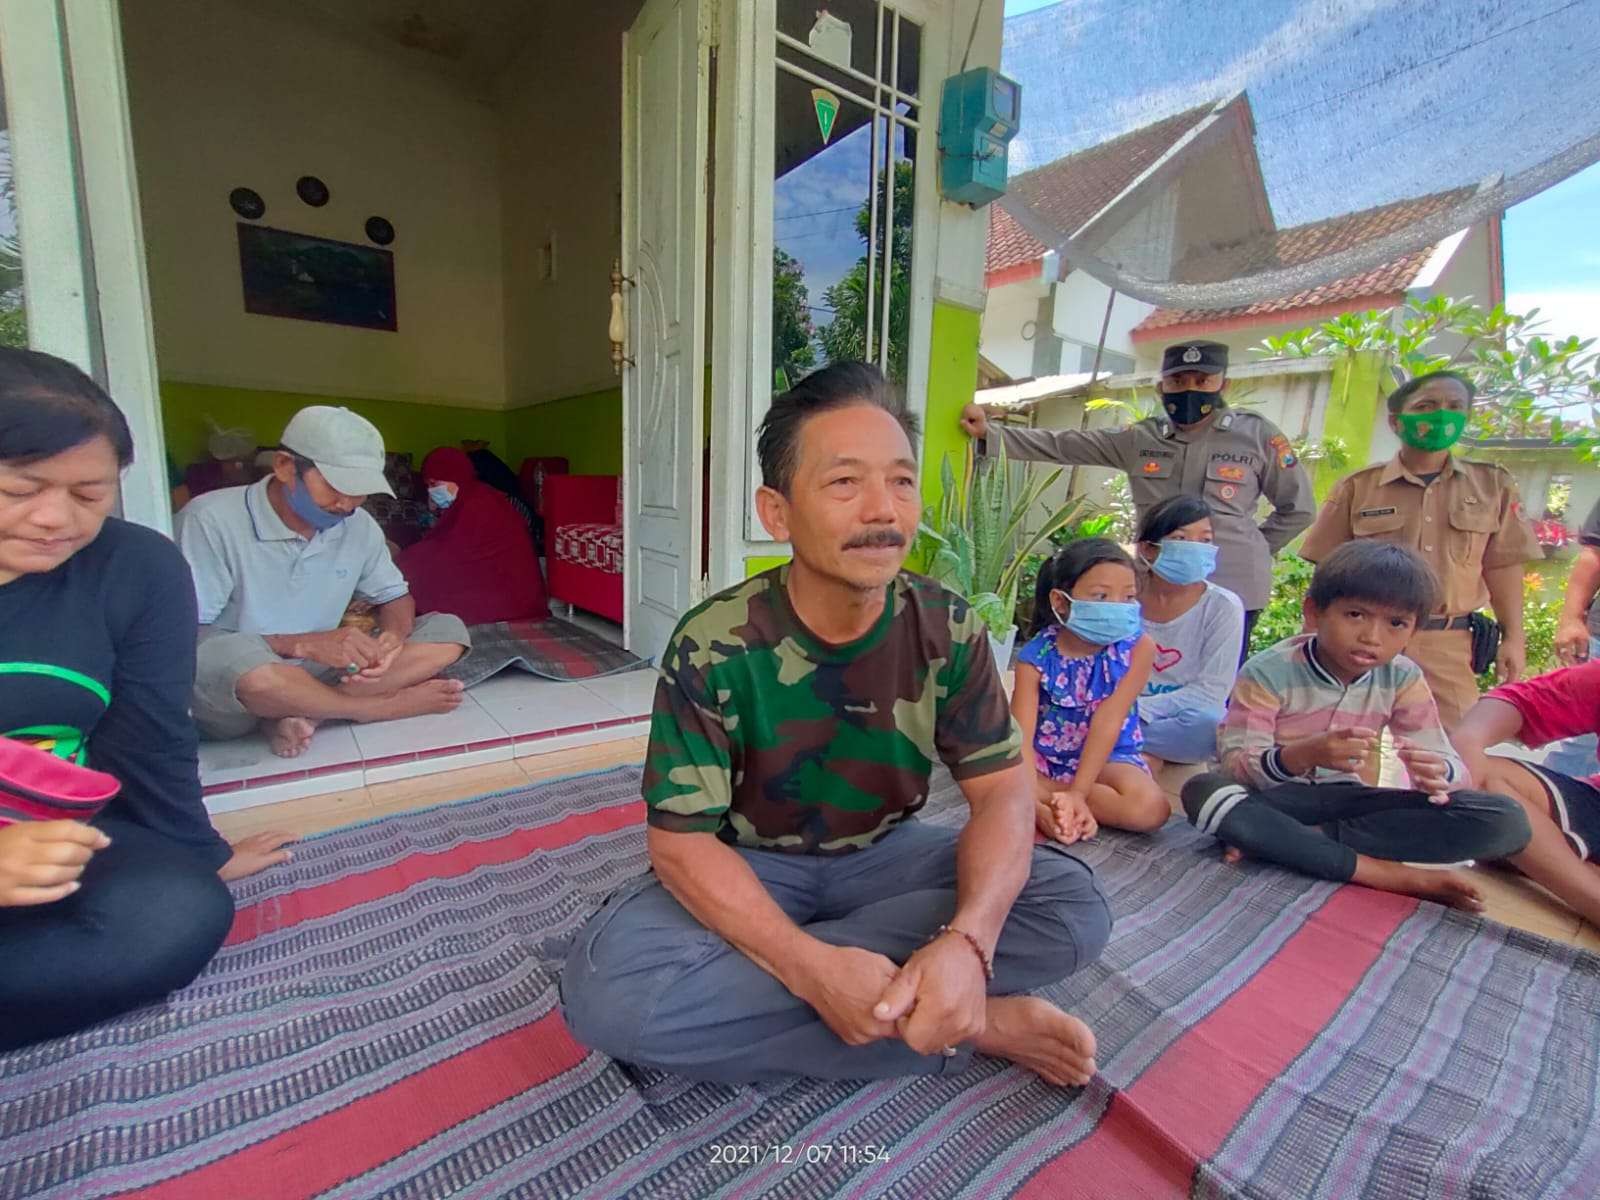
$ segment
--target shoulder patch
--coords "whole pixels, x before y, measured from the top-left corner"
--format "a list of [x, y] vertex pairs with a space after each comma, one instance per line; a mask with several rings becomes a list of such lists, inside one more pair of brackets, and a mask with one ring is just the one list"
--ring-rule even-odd
[[1285, 469], [1295, 466], [1297, 458], [1287, 437], [1280, 432], [1273, 434], [1268, 441], [1269, 450], [1276, 457], [1280, 467]]

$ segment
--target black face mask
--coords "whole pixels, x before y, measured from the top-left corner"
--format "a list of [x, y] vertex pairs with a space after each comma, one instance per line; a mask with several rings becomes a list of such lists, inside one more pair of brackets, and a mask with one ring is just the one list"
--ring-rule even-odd
[[1189, 390], [1179, 392], [1163, 393], [1161, 397], [1164, 409], [1172, 420], [1179, 425], [1191, 425], [1199, 422], [1211, 414], [1220, 403], [1220, 392]]

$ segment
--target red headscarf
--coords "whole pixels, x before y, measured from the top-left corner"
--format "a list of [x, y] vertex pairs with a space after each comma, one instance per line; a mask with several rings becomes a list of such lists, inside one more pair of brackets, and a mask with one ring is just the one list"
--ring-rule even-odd
[[441, 447], [426, 455], [420, 474], [427, 484], [450, 482], [458, 488], [454, 502], [440, 514], [438, 524], [417, 543], [403, 551], [396, 562], [409, 583], [419, 613], [437, 611], [454, 613], [470, 624], [527, 619], [543, 620], [550, 615], [534, 546], [521, 516], [502, 493], [478, 480], [469, 457], [460, 449]]

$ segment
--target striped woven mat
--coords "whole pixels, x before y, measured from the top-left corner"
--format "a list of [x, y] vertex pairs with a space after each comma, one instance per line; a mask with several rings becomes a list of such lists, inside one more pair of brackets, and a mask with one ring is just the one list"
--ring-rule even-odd
[[[1084, 851], [1112, 899], [1117, 928], [1102, 961], [1047, 993], [1087, 1019], [1099, 1035], [1101, 1073], [1086, 1090], [1066, 1093], [989, 1059], [962, 1076], [852, 1085], [806, 1081], [759, 1089], [709, 1086], [624, 1068], [575, 1044], [555, 1011], [557, 969], [573, 932], [608, 890], [645, 867], [637, 768], [624, 768], [386, 819], [305, 841], [290, 866], [241, 884], [234, 934], [203, 977], [165, 1005], [0, 1059], [0, 1196], [84, 1200], [131, 1193], [152, 1200], [284, 1200], [301, 1197], [797, 1197], [1245, 1197], [1258, 1198], [1593, 1197], [1599, 1177], [1600, 957], [1394, 896], [1308, 881], [1260, 866], [1222, 867], [1213, 846], [1176, 822], [1152, 839], [1106, 835]], [[947, 782], [929, 819], [960, 820]]]
[[587, 679], [633, 670], [645, 665], [643, 659], [570, 621], [554, 617], [541, 621], [514, 621], [470, 626], [471, 647], [468, 653], [441, 673], [441, 677], [458, 680], [470, 688], [505, 669], [516, 668], [544, 678], [565, 681]]

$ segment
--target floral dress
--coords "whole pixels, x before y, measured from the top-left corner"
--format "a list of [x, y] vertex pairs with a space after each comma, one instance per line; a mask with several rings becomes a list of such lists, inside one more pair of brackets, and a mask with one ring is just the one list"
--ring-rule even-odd
[[[1110, 697], [1129, 670], [1132, 653], [1141, 635], [1109, 644], [1090, 657], [1065, 657], [1058, 648], [1061, 626], [1053, 624], [1027, 642], [1019, 654], [1019, 661], [1037, 669], [1040, 674], [1038, 715], [1034, 743], [1039, 771], [1053, 780], [1068, 781], [1075, 774], [1093, 715], [1101, 702]], [[1142, 754], [1143, 739], [1136, 702], [1130, 709], [1107, 761], [1133, 764], [1149, 771]]]

